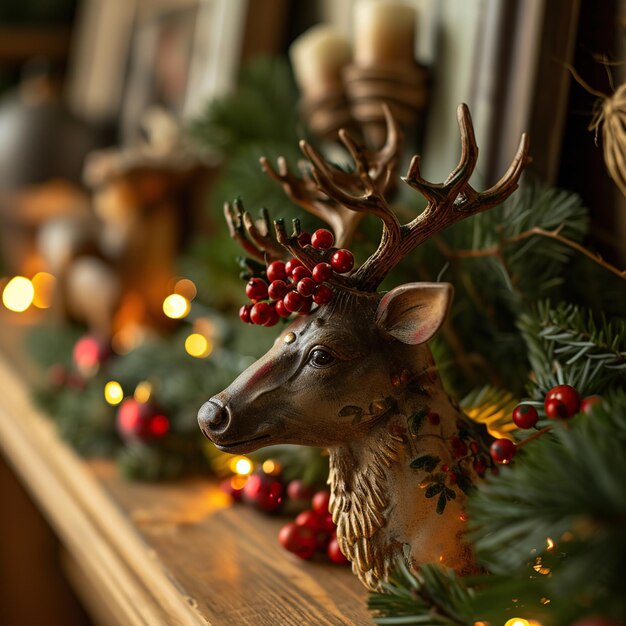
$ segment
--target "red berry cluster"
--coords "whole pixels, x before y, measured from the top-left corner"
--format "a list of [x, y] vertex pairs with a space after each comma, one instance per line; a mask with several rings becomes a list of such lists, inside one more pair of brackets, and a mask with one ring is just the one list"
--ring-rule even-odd
[[300, 245], [310, 245], [318, 250], [329, 252], [329, 262], [318, 263], [311, 272], [297, 259], [293, 258], [287, 261], [274, 261], [267, 266], [266, 278], [256, 277], [250, 279], [246, 287], [246, 294], [253, 304], [241, 306], [239, 313], [240, 318], [243, 322], [266, 326], [274, 326], [280, 318], [287, 318], [293, 313], [303, 315], [309, 312], [313, 304], [322, 305], [331, 301], [333, 292], [325, 283], [332, 277], [333, 273], [343, 274], [351, 271], [354, 266], [354, 258], [351, 252], [345, 249], [332, 250], [334, 238], [331, 232], [325, 229], [319, 229], [310, 237], [304, 232], [300, 237]]
[[331, 562], [339, 564], [347, 564], [348, 561], [339, 548], [336, 535], [336, 527], [328, 510], [330, 495], [328, 491], [318, 491], [311, 500], [312, 510], [305, 510], [298, 515], [293, 522], [288, 523], [281, 528], [278, 537], [280, 543], [284, 548], [305, 560], [311, 559], [317, 553], [325, 553]]
[[[596, 394], [582, 399], [580, 394], [573, 386], [564, 384], [553, 387], [546, 395], [544, 402], [545, 415], [550, 419], [569, 419], [580, 413], [588, 413], [593, 405], [601, 401], [601, 397]], [[539, 420], [539, 414], [536, 408], [530, 404], [522, 403], [515, 407], [512, 413], [512, 420], [519, 429], [528, 429], [535, 428]], [[503, 464], [509, 463], [515, 454], [517, 445], [509, 439], [503, 438], [494, 440], [490, 448], [491, 456], [496, 463]]]

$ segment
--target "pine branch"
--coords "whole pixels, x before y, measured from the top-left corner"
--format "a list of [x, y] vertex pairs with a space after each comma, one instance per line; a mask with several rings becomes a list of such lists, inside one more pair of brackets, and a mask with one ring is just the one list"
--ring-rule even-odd
[[626, 324], [621, 319], [609, 322], [601, 315], [597, 322], [592, 312], [573, 305], [562, 303], [552, 310], [549, 302], [539, 302], [534, 311], [520, 316], [518, 326], [527, 345], [528, 355], [534, 374], [532, 393], [536, 399], [542, 399], [550, 388], [558, 384], [566, 383], [575, 386], [581, 394], [600, 393], [620, 378], [626, 376]]
[[423, 565], [418, 572], [411, 572], [401, 560], [387, 582], [382, 584], [382, 593], [370, 593], [368, 607], [374, 614], [374, 624], [385, 625], [458, 626], [473, 626], [475, 620], [470, 607], [474, 591], [468, 587], [451, 570], [447, 570], [437, 565]]

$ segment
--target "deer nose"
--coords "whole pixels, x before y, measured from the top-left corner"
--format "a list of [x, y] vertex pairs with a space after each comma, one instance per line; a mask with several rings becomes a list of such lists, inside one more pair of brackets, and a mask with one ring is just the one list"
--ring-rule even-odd
[[198, 421], [200, 428], [205, 436], [211, 439], [213, 435], [223, 431], [227, 428], [230, 420], [230, 415], [228, 410], [219, 400], [211, 399], [202, 405], [198, 413]]

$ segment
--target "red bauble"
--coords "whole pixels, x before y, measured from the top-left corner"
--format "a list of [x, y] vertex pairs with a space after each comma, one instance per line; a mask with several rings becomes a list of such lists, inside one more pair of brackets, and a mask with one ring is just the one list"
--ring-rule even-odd
[[333, 537], [328, 545], [327, 554], [331, 562], [342, 565], [348, 564], [349, 562], [345, 555], [341, 551], [338, 544], [337, 538]]
[[[558, 417], [564, 418], [568, 418], [572, 417], [578, 413], [580, 409], [581, 400], [580, 395], [576, 389], [569, 385], [559, 385], [554, 387], [546, 394], [544, 406], [546, 409], [546, 413], [548, 413], [547, 406], [549, 402], [556, 401], [564, 405], [566, 414], [562, 415], [563, 411], [559, 409], [558, 413]], [[548, 417], [554, 418], [550, 414]]]
[[305, 300], [302, 295], [295, 291], [290, 291], [285, 297], [283, 301], [286, 310], [292, 312], [297, 312], [301, 309], [303, 305]]
[[329, 230], [325, 229], [317, 229], [313, 234], [311, 238], [311, 244], [314, 248], [322, 250], [328, 249], [332, 247], [334, 243], [334, 236]]
[[277, 511], [282, 505], [284, 498], [284, 487], [282, 483], [274, 477], [263, 472], [259, 472], [251, 475], [248, 479], [243, 489], [243, 497], [244, 501], [265, 512], [270, 513]]
[[300, 280], [297, 284], [297, 290], [302, 296], [307, 297], [312, 296], [317, 286], [315, 281], [311, 278], [305, 277]]
[[303, 526], [299, 526], [294, 523], [288, 523], [282, 527], [279, 532], [278, 539], [281, 545], [286, 549], [301, 558], [306, 560], [311, 558], [315, 554], [316, 548], [316, 542], [315, 533], [309, 528]]
[[518, 428], [525, 429], [533, 428], [536, 424], [539, 418], [538, 412], [533, 406], [526, 404], [521, 404], [516, 406], [512, 413], [512, 419]]
[[315, 265], [312, 271], [312, 276], [315, 281], [319, 283], [329, 280], [332, 276], [333, 271], [332, 266], [328, 263], [319, 263]]
[[602, 397], [598, 395], [593, 395], [584, 398], [581, 402], [580, 408], [580, 412], [587, 414], [591, 412], [594, 406], [602, 402]]
[[346, 249], [340, 249], [333, 253], [330, 264], [333, 270], [338, 273], [341, 274], [349, 272], [354, 266], [354, 257], [350, 251]]
[[78, 340], [75, 344], [73, 350], [73, 361], [78, 371], [84, 376], [93, 376], [104, 362], [111, 356], [111, 350], [109, 344], [93, 336], [87, 335]]
[[158, 407], [150, 402], [142, 403], [138, 402], [133, 398], [128, 398], [121, 403], [117, 413], [117, 425], [118, 431], [123, 439], [130, 441], [134, 440], [143, 442], [161, 439], [168, 433], [170, 426], [169, 420]]
[[300, 479], [295, 479], [290, 481], [287, 487], [287, 493], [288, 497], [292, 500], [297, 501], [309, 500], [313, 495], [313, 489]]
[[280, 279], [272, 281], [268, 289], [268, 294], [271, 300], [280, 300], [286, 295], [289, 290], [287, 283]]
[[323, 531], [323, 521], [320, 515], [311, 510], [307, 510], [302, 512], [296, 517], [294, 521], [296, 525], [308, 527], [316, 533]]
[[267, 283], [263, 280], [259, 278], [253, 278], [248, 281], [246, 288], [246, 294], [249, 299], [254, 300], [262, 300], [268, 297], [268, 288]]
[[318, 305], [322, 305], [326, 304], [332, 300], [333, 294], [332, 290], [326, 285], [321, 284], [317, 286], [317, 287], [313, 296], [313, 301]]
[[270, 283], [276, 280], [283, 280], [287, 279], [286, 266], [285, 262], [281, 261], [274, 261], [268, 265], [266, 272], [268, 280]]
[[312, 499], [312, 507], [314, 512], [319, 514], [324, 515], [328, 514], [329, 510], [330, 492], [323, 490], [316, 492]]
[[508, 439], [504, 438], [494, 440], [490, 447], [490, 453], [493, 460], [499, 464], [508, 464], [514, 456], [516, 451], [515, 443]]
[[250, 319], [253, 324], [263, 325], [270, 320], [272, 315], [271, 306], [266, 302], [259, 302], [254, 304], [250, 312]]
[[291, 314], [291, 312], [286, 309], [283, 301], [277, 301], [275, 305], [275, 310], [278, 315], [283, 318], [288, 318]]
[[331, 513], [326, 513], [326, 515], [322, 516], [321, 521], [322, 528], [326, 533], [332, 534], [336, 532], [337, 527], [333, 521]]
[[299, 260], [294, 258], [295, 259], [290, 259], [285, 265], [285, 271], [287, 276], [291, 276], [292, 273], [295, 268], [298, 267], [302, 266], [302, 264]]
[[263, 324], [266, 327], [271, 327], [277, 324], [279, 320], [279, 317], [277, 312], [275, 306], [270, 305], [270, 309], [269, 316], [268, 320]]
[[292, 281], [296, 284], [301, 280], [305, 278], [311, 278], [311, 272], [307, 268], [303, 266], [299, 266], [292, 271], [291, 275]]
[[251, 309], [252, 307], [248, 305], [243, 305], [239, 310], [239, 316], [242, 322], [247, 323], [251, 323], [250, 314]]
[[549, 419], [567, 419], [570, 417], [569, 412], [566, 405], [559, 400], [555, 399], [545, 401], [544, 406], [546, 414]]

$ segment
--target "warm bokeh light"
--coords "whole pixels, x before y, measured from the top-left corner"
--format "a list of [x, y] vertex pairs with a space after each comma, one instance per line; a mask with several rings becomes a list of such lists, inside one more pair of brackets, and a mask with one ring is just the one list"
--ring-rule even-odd
[[112, 338], [112, 347], [115, 353], [119, 355], [124, 355], [129, 353], [143, 343], [147, 335], [145, 329], [139, 325], [129, 324], [114, 334]]
[[229, 464], [230, 470], [241, 476], [246, 476], [252, 473], [253, 469], [253, 465], [250, 459], [244, 456], [237, 456], [230, 460]]
[[42, 309], [50, 308], [52, 300], [56, 279], [52, 274], [45, 272], [39, 272], [32, 278], [32, 283], [34, 291], [33, 303], [35, 307]]
[[505, 622], [504, 626], [529, 626], [529, 622], [525, 619], [516, 617], [517, 618], [512, 618]]
[[190, 303], [186, 298], [179, 294], [171, 294], [164, 299], [163, 306], [163, 311], [167, 317], [174, 319], [180, 319], [185, 317], [190, 312]]
[[247, 476], [236, 475], [231, 478], [230, 482], [231, 486], [234, 490], [239, 491], [244, 488], [248, 480]]
[[263, 462], [262, 467], [263, 472], [269, 475], [278, 475], [282, 470], [280, 463], [271, 459], [268, 459]]
[[555, 544], [553, 540], [549, 537], [548, 537], [546, 541], [547, 545], [547, 551], [550, 551], [554, 549]]
[[116, 381], [110, 381], [105, 384], [104, 390], [104, 395], [105, 399], [109, 404], [113, 405], [117, 405], [123, 400], [124, 396], [123, 390], [120, 384]]
[[213, 344], [204, 335], [197, 333], [192, 333], [185, 339], [185, 350], [190, 355], [197, 358], [202, 358], [208, 356], [213, 351]]
[[10, 310], [16, 312], [22, 312], [29, 308], [33, 302], [34, 296], [34, 290], [32, 282], [28, 279], [22, 276], [14, 276], [6, 285], [2, 294], [2, 301], [5, 307]]
[[138, 384], [133, 395], [135, 400], [140, 403], [144, 404], [148, 402], [152, 396], [153, 388], [152, 384], [147, 381], [143, 381]]
[[177, 281], [174, 287], [174, 293], [182, 296], [190, 301], [196, 297], [197, 293], [197, 289], [195, 284], [189, 279], [184, 278]]

